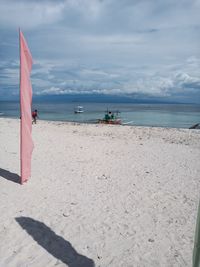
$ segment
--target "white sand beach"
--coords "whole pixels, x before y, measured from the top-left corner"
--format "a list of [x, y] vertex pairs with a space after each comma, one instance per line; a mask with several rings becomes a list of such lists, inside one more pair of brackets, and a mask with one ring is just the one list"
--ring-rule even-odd
[[17, 182], [19, 178], [19, 120], [0, 118], [0, 267], [50, 267], [54, 266], [89, 267], [191, 267], [195, 227], [200, 189], [200, 130], [175, 129], [123, 126], [78, 124], [58, 122], [39, 121], [33, 128], [33, 138], [35, 146], [32, 157], [32, 176], [26, 184], [21, 185]]

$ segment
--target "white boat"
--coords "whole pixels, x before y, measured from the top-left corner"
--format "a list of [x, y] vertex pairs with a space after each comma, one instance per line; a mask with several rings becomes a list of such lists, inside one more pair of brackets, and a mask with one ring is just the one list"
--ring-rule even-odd
[[77, 113], [75, 114], [79, 113], [83, 113], [84, 111], [82, 106], [78, 106], [74, 109], [74, 113]]

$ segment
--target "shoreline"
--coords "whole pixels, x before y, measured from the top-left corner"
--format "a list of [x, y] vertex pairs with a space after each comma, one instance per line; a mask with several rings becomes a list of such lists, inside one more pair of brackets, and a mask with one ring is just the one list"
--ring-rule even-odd
[[[81, 114], [74, 114], [74, 109], [76, 105], [73, 103], [60, 103], [55, 102], [51, 103], [41, 102], [43, 103], [36, 103], [33, 105], [33, 109], [37, 109], [39, 113], [39, 117], [40, 119], [56, 121], [77, 121], [80, 123], [84, 122], [87, 123], [95, 123], [98, 119], [102, 119], [104, 117], [106, 110], [116, 111], [120, 111], [119, 117], [121, 118], [123, 124], [130, 123], [127, 125], [140, 126], [159, 127], [180, 128], [187, 129], [196, 124], [199, 123], [200, 105], [187, 105], [183, 104], [179, 105], [168, 105], [144, 104], [139, 105], [120, 103], [113, 104], [111, 103], [85, 103], [85, 107], [83, 104], [85, 111]], [[11, 116], [16, 118], [19, 117], [19, 106], [12, 104], [2, 104], [0, 108], [0, 112], [4, 112], [4, 116]]]
[[[118, 126], [123, 126], [141, 128], [154, 128], [167, 129], [184, 130], [189, 130], [193, 131], [193, 130], [197, 131], [200, 129], [193, 129], [182, 127], [171, 127], [159, 126], [155, 126], [137, 125], [132, 125], [125, 123], [124, 125], [123, 123], [119, 125], [103, 124], [101, 124], [97, 122], [85, 122], [61, 120], [55, 120], [41, 119], [37, 119], [37, 123], [38, 122], [42, 121], [40, 122], [58, 123], [70, 124], [77, 125], [75, 124], [80, 125], [84, 124], [87, 125], [98, 125], [109, 126], [109, 125], [117, 127]], [[15, 117], [6, 117], [0, 116], [0, 120], [10, 120], [8, 119], [15, 120], [19, 120], [19, 118]]]

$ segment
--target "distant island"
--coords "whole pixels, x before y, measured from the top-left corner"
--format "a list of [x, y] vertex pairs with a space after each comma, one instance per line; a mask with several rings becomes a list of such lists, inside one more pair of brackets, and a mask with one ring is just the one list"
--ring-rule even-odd
[[82, 102], [86, 102], [91, 103], [89, 102], [100, 103], [129, 103], [148, 104], [183, 104], [180, 102], [164, 100], [163, 98], [158, 98], [152, 97], [144, 98], [140, 96], [132, 96], [101, 94], [67, 94], [65, 95], [47, 95], [33, 96], [33, 101], [45, 101], [72, 102], [77, 103]]

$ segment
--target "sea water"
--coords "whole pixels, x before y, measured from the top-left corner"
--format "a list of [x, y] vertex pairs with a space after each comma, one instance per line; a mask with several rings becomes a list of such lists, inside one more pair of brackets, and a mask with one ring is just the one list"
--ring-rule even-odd
[[[84, 103], [52, 102], [34, 102], [32, 108], [38, 110], [39, 119], [43, 120], [62, 121], [80, 122], [89, 123], [94, 123], [103, 118], [106, 111], [118, 111], [123, 124], [126, 125], [149, 126], [180, 128], [188, 128], [195, 124], [200, 123], [200, 105], [186, 104], [145, 104], [123, 103]], [[4, 101], [0, 101], [0, 117], [19, 118], [20, 114], [19, 107], [19, 102]], [[79, 105], [83, 106], [85, 112], [81, 114], [75, 114], [74, 109]]]

